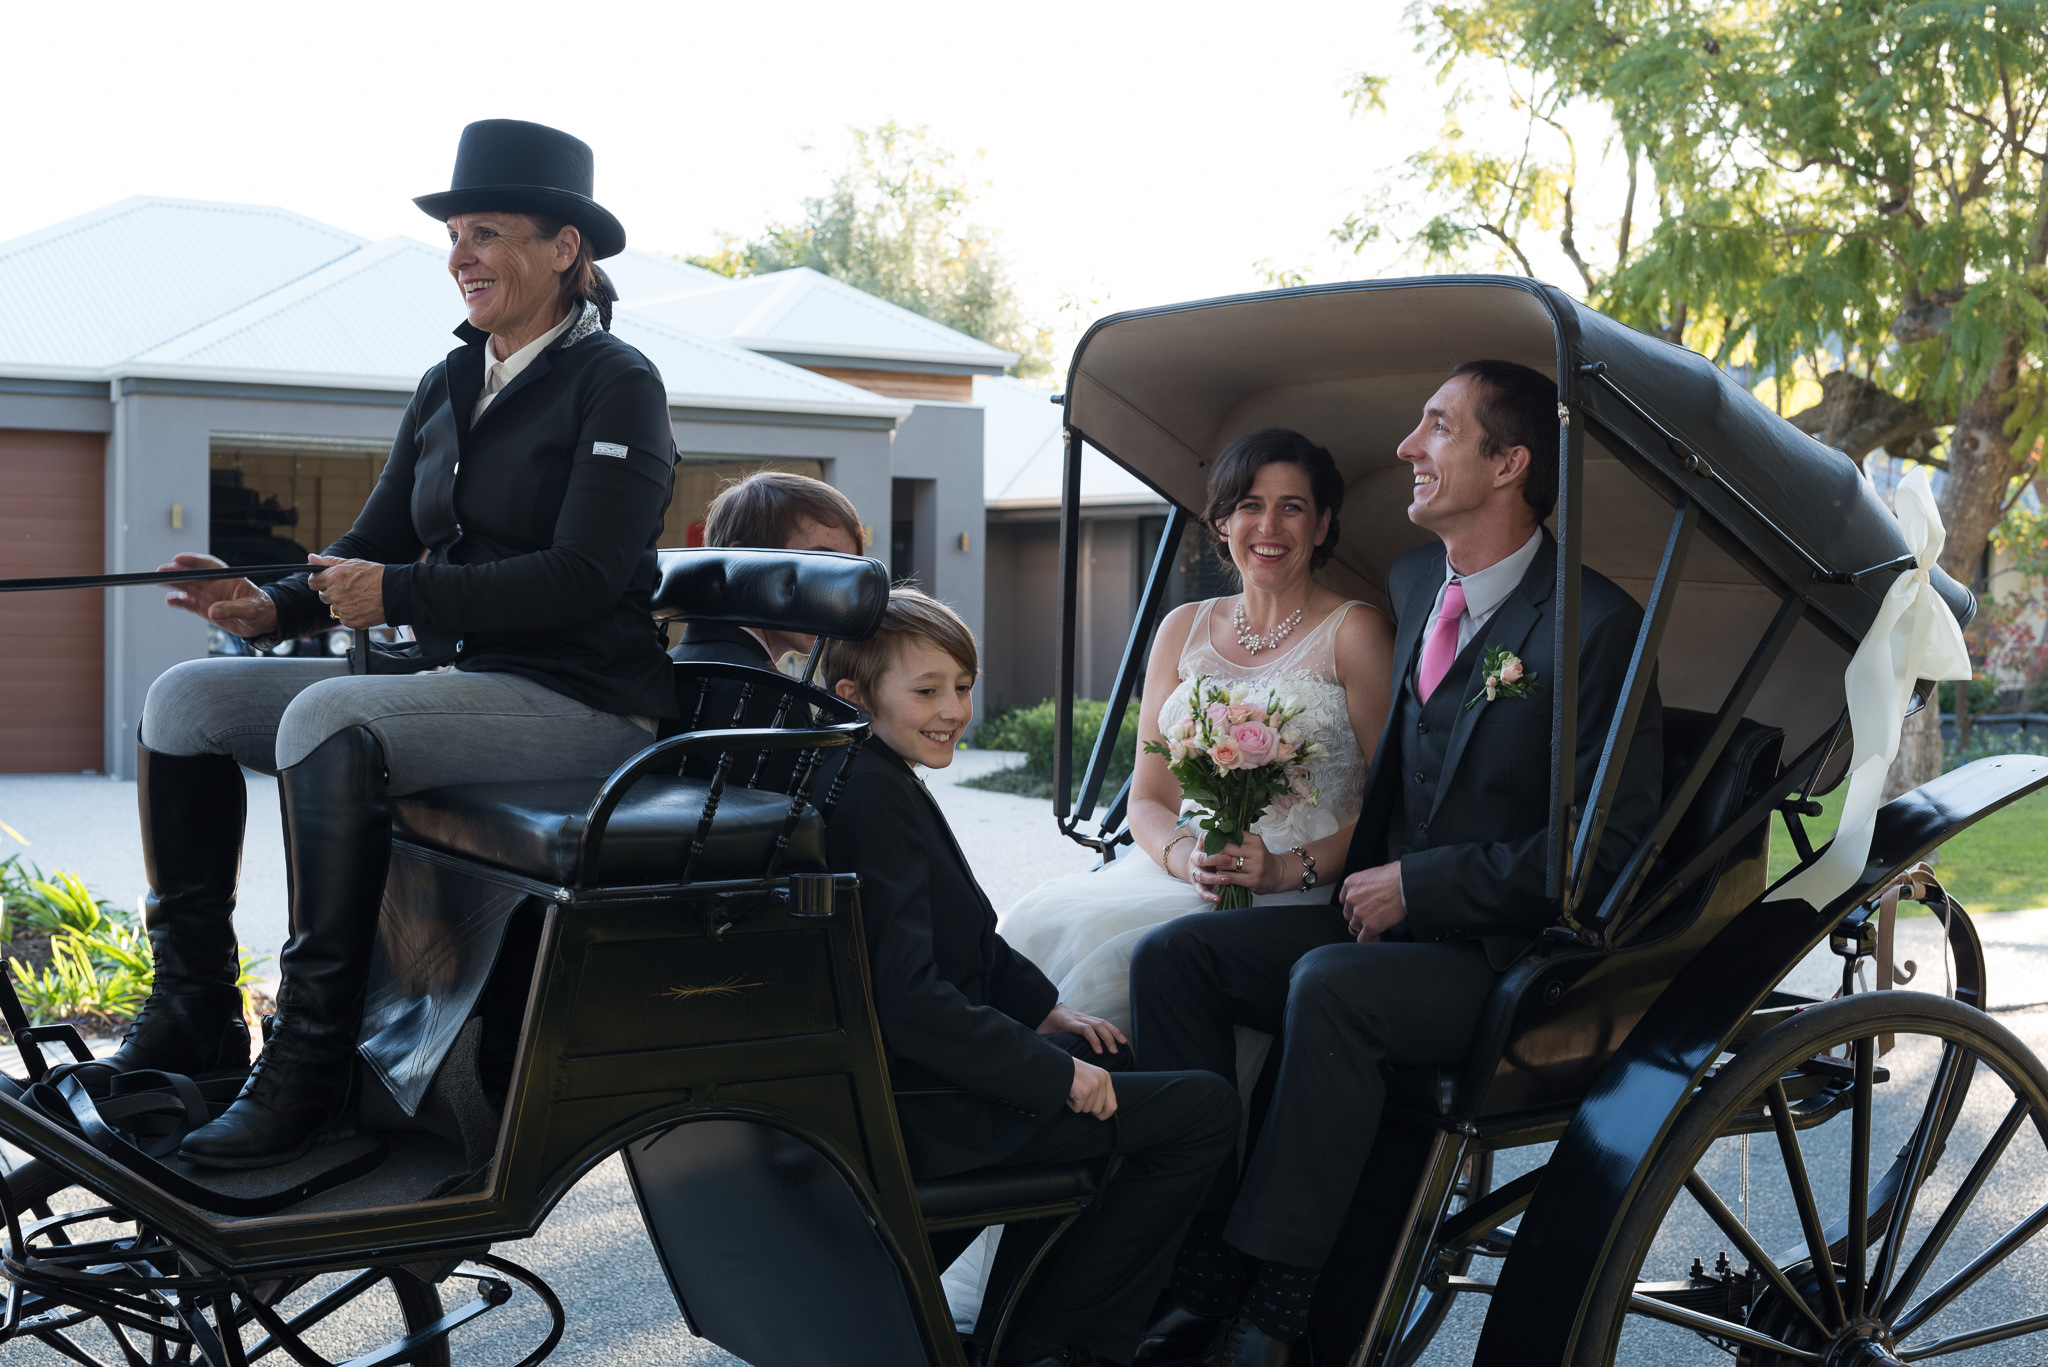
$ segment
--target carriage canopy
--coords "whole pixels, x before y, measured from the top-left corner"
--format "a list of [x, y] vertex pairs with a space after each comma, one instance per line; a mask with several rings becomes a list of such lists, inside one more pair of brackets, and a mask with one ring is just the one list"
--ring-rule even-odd
[[[1331, 450], [1347, 483], [1342, 542], [1325, 575], [1331, 587], [1379, 603], [1389, 565], [1431, 535], [1406, 519], [1411, 474], [1394, 452], [1453, 363], [1484, 358], [1511, 360], [1559, 377], [1561, 410], [1581, 417], [1582, 477], [1561, 496], [1578, 501], [1582, 561], [1644, 601], [1664, 553], [1675, 506], [1688, 497], [1699, 509], [1701, 533], [1685, 558], [1658, 664], [1666, 704], [1715, 712], [1787, 596], [1804, 600], [1805, 614], [1746, 710], [1751, 719], [1785, 728], [1788, 755], [1831, 730], [1843, 712], [1843, 671], [1892, 581], [1909, 567], [1906, 544], [1889, 510], [1853, 461], [1793, 428], [1701, 355], [1617, 324], [1550, 286], [1521, 278], [1473, 276], [1345, 283], [1218, 299], [1118, 314], [1096, 323], [1076, 351], [1066, 396], [1069, 427], [1181, 507], [1197, 513], [1204, 506], [1208, 463], [1232, 438], [1265, 426], [1290, 426]], [[1937, 587], [1963, 622], [1975, 608], [1968, 592], [1936, 570]], [[1561, 454], [1572, 432], [1561, 422]]]

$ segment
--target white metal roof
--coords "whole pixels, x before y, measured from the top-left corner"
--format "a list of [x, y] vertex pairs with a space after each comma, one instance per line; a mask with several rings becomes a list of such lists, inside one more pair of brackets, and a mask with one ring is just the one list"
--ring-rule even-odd
[[[127, 369], [159, 374], [196, 376], [224, 372], [408, 390], [457, 344], [450, 334], [463, 313], [440, 253], [407, 237], [388, 238], [138, 358]], [[661, 372], [673, 405], [901, 417], [912, 405], [878, 396], [722, 342], [694, 337], [618, 310], [614, 315], [615, 333], [645, 353]]]
[[367, 240], [279, 208], [136, 196], [0, 244], [0, 365], [98, 369], [125, 361], [363, 248]]
[[780, 354], [840, 358], [850, 361], [903, 362], [967, 367], [994, 375], [1017, 360], [1017, 356], [808, 268], [796, 268], [707, 288], [692, 287], [667, 296], [630, 304], [634, 311], [666, 324], [704, 335], [724, 337], [748, 349]]
[[[975, 400], [984, 410], [984, 449], [985, 501], [989, 507], [1031, 508], [1056, 507], [1061, 503], [1064, 468], [1062, 409], [1052, 403], [1049, 391], [1007, 376], [977, 376], [974, 381]], [[1165, 500], [1135, 477], [1089, 445], [1083, 449], [1082, 505], [1165, 505]]]
[[[463, 315], [441, 251], [405, 236], [371, 243], [277, 209], [136, 198], [0, 246], [0, 371], [103, 377], [136, 375], [411, 391], [423, 373], [457, 345], [450, 333]], [[901, 418], [913, 405], [849, 386], [721, 340], [701, 337], [621, 309], [615, 315], [616, 332], [654, 360], [676, 406]], [[673, 283], [715, 274], [639, 252], [626, 277]]]
[[729, 286], [732, 282], [728, 277], [675, 258], [630, 248], [600, 264], [613, 283], [623, 304], [631, 305], [688, 291]]

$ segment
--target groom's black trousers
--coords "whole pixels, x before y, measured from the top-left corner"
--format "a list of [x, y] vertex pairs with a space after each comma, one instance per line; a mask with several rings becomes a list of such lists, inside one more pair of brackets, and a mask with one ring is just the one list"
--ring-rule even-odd
[[1131, 980], [1134, 1043], [1145, 1068], [1167, 1070], [1202, 1069], [1234, 1079], [1234, 1025], [1279, 1034], [1282, 1053], [1274, 1093], [1241, 1179], [1233, 1185], [1227, 1165], [1204, 1208], [1230, 1211], [1224, 1238], [1253, 1257], [1309, 1269], [1324, 1265], [1341, 1230], [1381, 1119], [1387, 1092], [1380, 1066], [1463, 1061], [1484, 1003], [1497, 978], [1479, 944], [1466, 940], [1356, 944], [1333, 905], [1308, 903], [1197, 913], [1163, 925], [1142, 939], [1133, 958]]

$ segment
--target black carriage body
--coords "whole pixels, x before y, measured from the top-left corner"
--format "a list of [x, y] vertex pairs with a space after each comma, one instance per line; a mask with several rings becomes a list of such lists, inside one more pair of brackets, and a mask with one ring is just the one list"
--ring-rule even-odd
[[[1294, 427], [1331, 451], [1347, 484], [1343, 539], [1321, 579], [1335, 590], [1382, 605], [1387, 568], [1431, 535], [1407, 521], [1409, 470], [1394, 452], [1453, 363], [1484, 358], [1519, 362], [1558, 379], [1555, 657], [1561, 663], [1550, 691], [1553, 757], [1575, 753], [1580, 570], [1596, 569], [1644, 605], [1644, 624], [1592, 792], [1575, 791], [1572, 765], [1553, 760], [1549, 884], [1559, 922], [1501, 977], [1465, 1066], [1390, 1070], [1390, 1112], [1315, 1309], [1321, 1358], [1358, 1364], [1405, 1363], [1425, 1344], [1475, 1246], [1507, 1254], [1477, 1361], [1489, 1367], [1580, 1361], [1585, 1298], [1652, 1154], [1717, 1057], [1800, 1005], [1776, 985], [1846, 914], [1963, 827], [2048, 783], [2048, 760], [1982, 760], [1884, 808], [1865, 877], [1828, 908], [1769, 899], [1768, 821], [1838, 783], [1850, 756], [1843, 673], [1895, 578], [1916, 568], [1894, 519], [1855, 464], [1788, 425], [1701, 355], [1627, 329], [1541, 283], [1513, 277], [1446, 277], [1310, 287], [1142, 310], [1098, 321], [1077, 348], [1066, 389], [1056, 806], [1062, 830], [1112, 859], [1125, 839], [1129, 788], [1100, 800], [1116, 727], [1142, 678], [1180, 536], [1206, 502], [1208, 464], [1234, 436], [1269, 425]], [[1083, 446], [1096, 448], [1163, 495], [1173, 507], [1075, 804], [1069, 804]], [[1637, 713], [1654, 673], [1664, 702], [1665, 791], [1662, 817], [1600, 904], [1583, 895]], [[1445, 1224], [1470, 1163], [1501, 1149], [1557, 1140], [1549, 1165]], [[1976, 610], [1970, 593], [1935, 567], [1929, 579], [1961, 623]], [[1511, 1248], [1496, 1227], [1521, 1215]]]
[[[823, 830], [847, 760], [867, 736], [866, 716], [834, 696], [759, 669], [693, 662], [674, 666], [683, 723], [604, 780], [480, 783], [393, 799], [394, 842], [361, 1050], [367, 1063], [363, 1126], [381, 1147], [373, 1169], [266, 1214], [226, 1213], [335, 1165], [320, 1148], [294, 1168], [231, 1178], [156, 1168], [133, 1152], [111, 1156], [0, 1085], [0, 1136], [100, 1196], [194, 1263], [249, 1279], [368, 1266], [443, 1267], [533, 1234], [571, 1185], [609, 1155], [622, 1152], [657, 1252], [692, 1329], [763, 1367], [817, 1363], [963, 1367], [928, 1233], [1006, 1219], [1049, 1222], [1054, 1238], [1091, 1202], [1102, 1173], [1092, 1164], [914, 1182], [903, 1146], [872, 1002], [857, 879], [825, 867]], [[879, 623], [889, 584], [878, 562], [834, 555], [666, 551], [657, 607], [672, 615], [864, 638]], [[517, 1035], [507, 1092], [496, 1106], [479, 1089], [479, 1042], [495, 1024]], [[801, 1308], [785, 1305], [792, 1277], [804, 1290]], [[227, 1202], [185, 1187], [196, 1176]]]

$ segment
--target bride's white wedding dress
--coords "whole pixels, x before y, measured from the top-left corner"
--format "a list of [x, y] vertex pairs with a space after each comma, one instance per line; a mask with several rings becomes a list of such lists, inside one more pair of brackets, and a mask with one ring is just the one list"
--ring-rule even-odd
[[[1049, 881], [1035, 889], [999, 919], [999, 933], [1058, 986], [1059, 1000], [1130, 1031], [1129, 964], [1137, 943], [1152, 927], [1215, 906], [1144, 853], [1127, 847], [1120, 858], [1102, 869]], [[1353, 609], [1372, 610], [1355, 600], [1344, 602], [1300, 639], [1247, 666], [1225, 660], [1212, 645], [1215, 598], [1200, 604], [1176, 668], [1180, 682], [1163, 703], [1158, 720], [1162, 732], [1189, 714], [1189, 698], [1197, 677], [1206, 676], [1227, 687], [1272, 688], [1303, 709], [1295, 724], [1317, 743], [1318, 756], [1310, 763], [1318, 800], [1295, 806], [1282, 821], [1253, 825], [1270, 850], [1281, 854], [1354, 824], [1360, 811], [1367, 765], [1354, 732], [1336, 666], [1335, 641], [1342, 622]], [[995, 1230], [963, 1253], [944, 1274], [944, 1287], [961, 1330], [971, 1331], [979, 1308]], [[1269, 1034], [1236, 1029], [1240, 1089], [1248, 1098], [1272, 1041]], [[1309, 890], [1256, 895], [1254, 905], [1329, 901], [1333, 890], [1327, 881]]]
[[[1128, 966], [1137, 941], [1155, 925], [1213, 907], [1190, 884], [1171, 875], [1145, 852], [1126, 849], [1121, 858], [1099, 870], [1049, 881], [1027, 895], [1000, 918], [999, 929], [1007, 943], [1038, 966], [1058, 986], [1061, 1001], [1130, 1030]], [[1372, 610], [1354, 601], [1342, 604], [1299, 640], [1252, 665], [1237, 665], [1220, 656], [1211, 641], [1217, 599], [1200, 604], [1177, 665], [1179, 684], [1161, 705], [1161, 732], [1189, 714], [1188, 700], [1196, 678], [1207, 676], [1224, 685], [1274, 690], [1303, 710], [1296, 723], [1316, 744], [1318, 753], [1310, 765], [1318, 795], [1315, 805], [1299, 804], [1281, 821], [1254, 824], [1269, 850], [1282, 854], [1355, 823], [1360, 809], [1367, 768], [1337, 674], [1334, 643], [1343, 619], [1354, 609]], [[1314, 888], [1257, 895], [1254, 905], [1329, 900], [1333, 892], [1327, 881]]]

